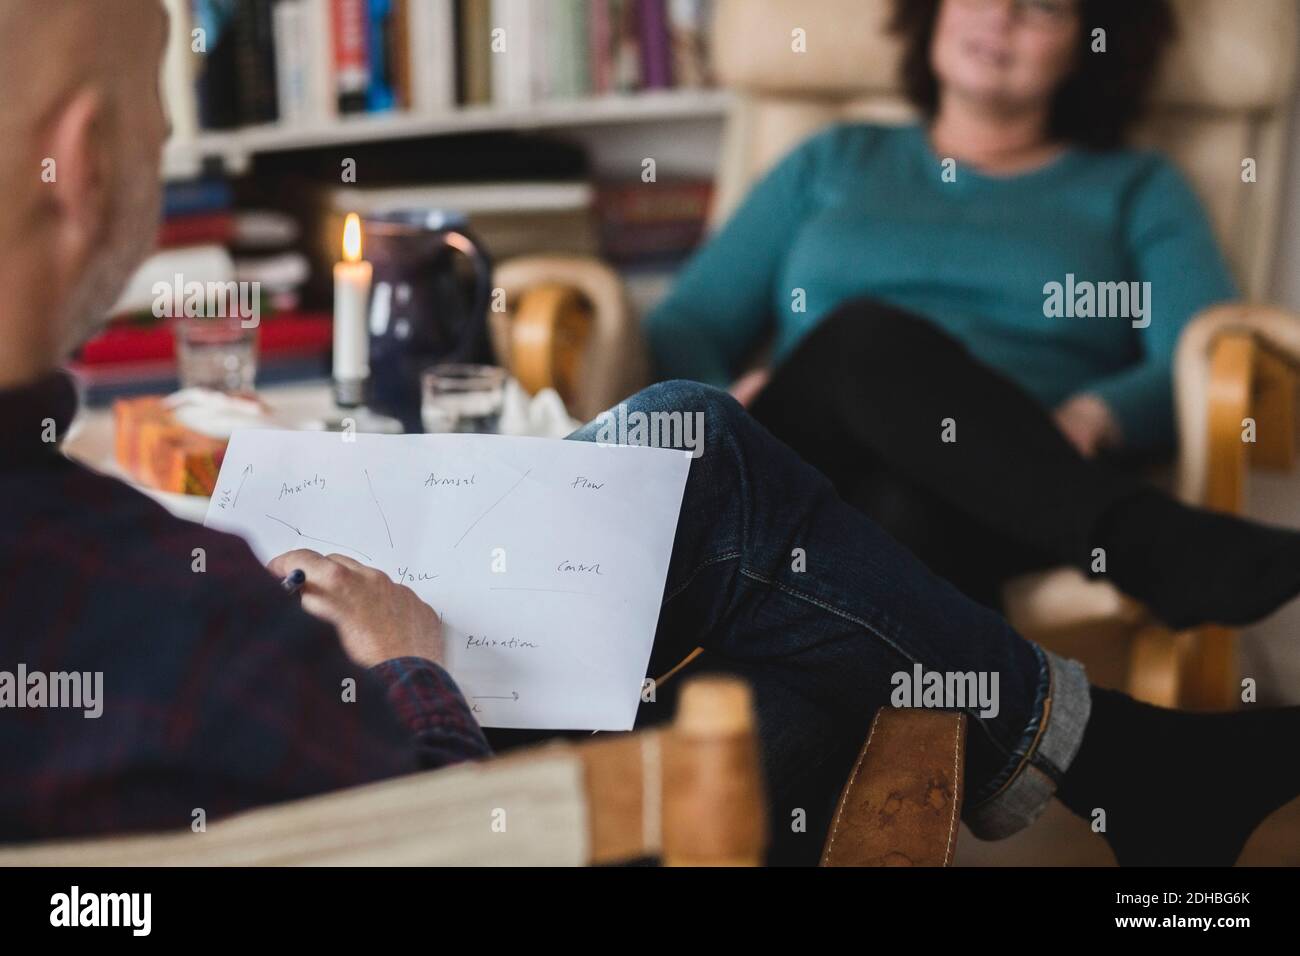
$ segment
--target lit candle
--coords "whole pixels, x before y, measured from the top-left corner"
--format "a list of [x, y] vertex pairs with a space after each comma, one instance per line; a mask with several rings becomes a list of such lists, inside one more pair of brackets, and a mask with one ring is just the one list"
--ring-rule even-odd
[[356, 407], [364, 403], [365, 384], [369, 376], [369, 347], [367, 313], [373, 274], [373, 266], [362, 258], [362, 234], [360, 220], [356, 213], [347, 215], [343, 238], [343, 260], [334, 266], [334, 338], [333, 377], [337, 404], [342, 407]]

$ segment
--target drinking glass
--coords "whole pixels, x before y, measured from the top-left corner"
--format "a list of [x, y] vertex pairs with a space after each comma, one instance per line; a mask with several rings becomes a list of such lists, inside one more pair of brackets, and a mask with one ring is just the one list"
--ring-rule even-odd
[[498, 432], [504, 403], [505, 371], [495, 366], [460, 364], [441, 364], [426, 370], [421, 377], [422, 400], [421, 413], [425, 431], [429, 433], [445, 432], [494, 434]]
[[179, 380], [182, 388], [205, 388], [230, 393], [253, 393], [257, 369], [257, 327], [246, 328], [238, 317], [177, 318], [174, 325]]

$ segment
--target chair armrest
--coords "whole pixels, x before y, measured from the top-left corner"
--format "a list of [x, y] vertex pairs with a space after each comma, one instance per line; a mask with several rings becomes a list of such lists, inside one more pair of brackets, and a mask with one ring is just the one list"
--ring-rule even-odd
[[866, 740], [841, 794], [822, 856], [821, 866], [948, 866], [951, 862], [958, 834], [963, 792], [966, 714], [933, 710], [908, 710], [883, 707], [876, 714]]
[[580, 865], [661, 856], [665, 864], [754, 865], [761, 863], [766, 834], [761, 771], [751, 694], [746, 684], [733, 678], [699, 678], [684, 688], [673, 723], [663, 729], [605, 737], [581, 744], [555, 743], [478, 762], [419, 773], [247, 811], [212, 823], [205, 831], [113, 836], [0, 847], [0, 866], [329, 865], [333, 866], [468, 865]]
[[513, 370], [549, 368], [558, 348], [556, 336], [565, 334], [564, 324], [553, 317], [568, 302], [562, 290], [574, 291], [590, 310], [590, 329], [581, 348], [574, 392], [569, 398], [570, 414], [586, 421], [648, 383], [649, 364], [639, 325], [628, 303], [622, 281], [610, 267], [591, 257], [560, 255], [515, 257], [497, 267], [494, 284], [504, 290], [508, 311], [513, 314], [528, 291], [550, 286], [561, 291], [549, 296], [532, 299], [528, 320], [516, 335], [505, 315], [492, 313], [493, 337], [499, 358]]
[[[1194, 504], [1208, 504], [1231, 511], [1231, 488], [1214, 496], [1222, 500], [1210, 503], [1211, 475], [1217, 470], [1223, 482], [1232, 483], [1233, 460], [1244, 455], [1240, 421], [1251, 414], [1252, 398], [1261, 408], [1290, 417], [1285, 385], [1279, 372], [1300, 368], [1300, 316], [1275, 306], [1234, 303], [1214, 307], [1197, 316], [1181, 335], [1175, 358], [1175, 398], [1180, 450], [1177, 491], [1182, 500]], [[1284, 453], [1277, 450], [1292, 439], [1285, 420], [1260, 439], [1260, 450], [1275, 464]]]

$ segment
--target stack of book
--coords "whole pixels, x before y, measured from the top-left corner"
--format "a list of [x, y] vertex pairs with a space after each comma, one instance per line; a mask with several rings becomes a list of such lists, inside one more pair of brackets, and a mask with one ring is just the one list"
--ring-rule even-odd
[[709, 85], [708, 36], [712, 0], [165, 0], [172, 17], [172, 42], [162, 77], [178, 135], [266, 124], [323, 125], [342, 114], [406, 111], [427, 115], [465, 105], [524, 106], [548, 100]]
[[186, 314], [187, 289], [194, 283], [243, 283], [240, 301], [258, 300], [260, 382], [318, 376], [323, 371], [332, 340], [331, 316], [301, 311], [300, 292], [310, 273], [309, 260], [297, 249], [301, 236], [296, 222], [282, 213], [236, 210], [231, 185], [219, 178], [167, 184], [156, 250], [135, 272], [112, 311], [112, 319], [104, 331], [83, 346], [69, 366], [86, 387], [86, 401], [96, 405], [118, 396], [172, 390], [177, 382], [172, 319]]

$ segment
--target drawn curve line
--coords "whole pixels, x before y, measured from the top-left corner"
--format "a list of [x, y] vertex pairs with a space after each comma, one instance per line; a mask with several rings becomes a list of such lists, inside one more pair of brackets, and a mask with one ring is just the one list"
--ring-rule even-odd
[[341, 543], [308, 535], [304, 533], [296, 527], [283, 520], [266, 513], [265, 517], [282, 525], [291, 530], [297, 535], [306, 539], [333, 546], [344, 550], [351, 551], [362, 556], [369, 562], [373, 562], [373, 558], [361, 550], [341, 544]]
[[367, 469], [362, 469], [366, 477], [371, 498], [380, 514], [386, 530], [390, 546], [390, 550], [394, 548], [390, 527], [385, 514], [380, 504], [374, 491], [372, 482]]
[[529, 475], [532, 469], [525, 471], [521, 478], [473, 522], [465, 531], [453, 546], [453, 549], [458, 548], [459, 545], [475, 526], [512, 493]]

